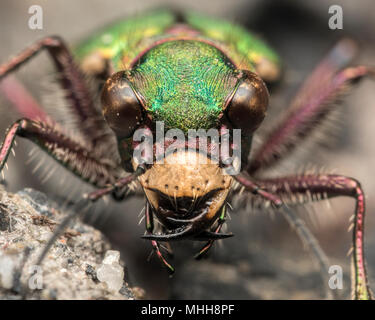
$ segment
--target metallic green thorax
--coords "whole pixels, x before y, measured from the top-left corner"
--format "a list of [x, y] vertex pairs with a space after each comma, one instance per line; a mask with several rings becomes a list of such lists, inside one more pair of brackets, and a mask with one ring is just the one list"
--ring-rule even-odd
[[179, 128], [185, 132], [189, 129], [207, 129], [216, 127], [219, 116], [222, 112], [226, 98], [232, 91], [237, 81], [235, 67], [218, 49], [206, 43], [198, 41], [176, 40], [178, 41], [168, 41], [153, 48], [144, 55], [131, 73], [133, 83], [136, 90], [144, 98], [147, 109], [155, 121], [164, 121], [166, 129], [173, 128]]
[[238, 72], [242, 69], [258, 72], [263, 79], [272, 81], [278, 76], [279, 66], [277, 55], [261, 41], [242, 27], [223, 21], [188, 12], [178, 16], [173, 11], [161, 9], [153, 11], [121, 21], [99, 31], [76, 48], [77, 58], [82, 62], [93, 56], [100, 57], [108, 62], [113, 71], [128, 70], [134, 90], [142, 97], [147, 111], [154, 120], [163, 120], [166, 128], [179, 128], [185, 132], [189, 129], [208, 129], [216, 126], [224, 107], [226, 98], [234, 89]]

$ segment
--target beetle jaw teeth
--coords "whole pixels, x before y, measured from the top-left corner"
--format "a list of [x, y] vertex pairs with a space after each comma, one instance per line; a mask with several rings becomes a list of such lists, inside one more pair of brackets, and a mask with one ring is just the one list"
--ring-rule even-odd
[[212, 224], [219, 213], [221, 208], [224, 204], [229, 192], [229, 189], [218, 190], [211, 192], [200, 198], [185, 197], [175, 198], [171, 198], [166, 195], [154, 190], [144, 189], [147, 198], [155, 214], [164, 225], [176, 225], [180, 226], [192, 223], [198, 223], [199, 220], [202, 225], [202, 228], [205, 228]]

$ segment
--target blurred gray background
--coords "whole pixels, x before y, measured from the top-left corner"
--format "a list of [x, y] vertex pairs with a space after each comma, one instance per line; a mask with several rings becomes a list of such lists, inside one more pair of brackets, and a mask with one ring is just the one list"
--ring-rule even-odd
[[[278, 51], [284, 62], [284, 79], [278, 87], [272, 87], [271, 112], [276, 117], [283, 111], [303, 80], [334, 43], [345, 35], [355, 39], [362, 48], [356, 63], [375, 64], [375, 3], [371, 0], [352, 1], [348, 0], [322, 1], [244, 1], [210, 1], [192, 0], [167, 1], [89, 0], [22, 1], [2, 0], [0, 4], [0, 63], [43, 36], [54, 34], [60, 35], [69, 43], [75, 42], [97, 28], [116, 19], [140, 12], [145, 9], [164, 5], [192, 9], [242, 24], [259, 34]], [[227, 227], [237, 235], [215, 247], [208, 259], [197, 262], [191, 257], [198, 248], [190, 243], [177, 243], [175, 247], [175, 259], [171, 261], [178, 271], [172, 279], [168, 277], [155, 256], [147, 261], [152, 246], [138, 237], [144, 233], [144, 224], [138, 225], [138, 216], [144, 201], [137, 199], [120, 204], [99, 205], [88, 219], [105, 232], [115, 247], [120, 250], [127, 266], [129, 281], [145, 289], [148, 299], [319, 299], [324, 297], [323, 288], [316, 266], [296, 235], [281, 217], [235, 210]], [[366, 245], [370, 279], [375, 289], [375, 172], [374, 120], [375, 96], [375, 83], [365, 79], [342, 104], [342, 121], [336, 142], [328, 148], [311, 152], [302, 164], [309, 162], [358, 179], [362, 184], [367, 195]], [[347, 232], [349, 218], [354, 210], [354, 200], [345, 198], [338, 198], [331, 201], [330, 209], [326, 204], [314, 205], [314, 214], [305, 214], [309, 225], [333, 263], [344, 267], [345, 274], [342, 298], [348, 298], [350, 290], [349, 267], [350, 260], [346, 255], [351, 245], [351, 233]], [[43, 168], [36, 174], [31, 173], [36, 163], [24, 164], [31, 149], [30, 143], [18, 140], [17, 157], [9, 160], [9, 170], [6, 174], [8, 189], [14, 191], [27, 187], [33, 187], [59, 199], [68, 196], [68, 189], [76, 188], [71, 197], [77, 197], [86, 187], [60, 169], [45, 185], [40, 183]], [[17, 75], [38, 100], [45, 104], [51, 102], [51, 86], [47, 85], [54, 71], [45, 52], [18, 71]], [[344, 29], [332, 31], [328, 27], [328, 7], [333, 4], [342, 5], [344, 12]], [[41, 5], [44, 12], [44, 30], [30, 30], [28, 26], [28, 8], [35, 3]], [[0, 128], [2, 133], [18, 117], [7, 102], [0, 97]], [[55, 163], [46, 161], [44, 165], [48, 170]], [[57, 184], [63, 176], [69, 176], [65, 183]], [[273, 121], [271, 117], [265, 121], [265, 126]]]

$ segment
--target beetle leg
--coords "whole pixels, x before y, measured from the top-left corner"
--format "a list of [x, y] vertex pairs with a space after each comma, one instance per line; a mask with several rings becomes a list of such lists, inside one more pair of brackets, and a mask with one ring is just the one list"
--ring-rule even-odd
[[302, 220], [297, 217], [285, 204], [279, 195], [272, 188], [266, 189], [260, 182], [254, 183], [246, 173], [241, 173], [236, 176], [233, 176], [246, 190], [257, 196], [264, 202], [269, 202], [286, 217], [289, 224], [294, 228], [304, 244], [306, 244], [316, 260], [319, 266], [321, 275], [326, 289], [326, 294], [328, 298], [335, 296], [335, 292], [329, 289], [327, 285], [326, 278], [328, 267], [328, 259], [319, 244], [317, 240], [307, 227], [305, 225]]
[[375, 76], [375, 67], [363, 66], [351, 67], [338, 72], [338, 70], [346, 64], [345, 51], [348, 45], [347, 40], [340, 43], [316, 69], [313, 73], [306, 81], [292, 102], [284, 117], [268, 136], [265, 141], [254, 154], [246, 170], [249, 174], [253, 175], [259, 170], [266, 169], [277, 163], [280, 159], [288, 155], [306, 138], [324, 121], [334, 108], [335, 103], [343, 96], [354, 82], [366, 76]]
[[253, 182], [249, 176], [245, 173], [241, 173], [232, 177], [238, 181], [241, 185], [245, 187], [245, 189], [255, 195], [258, 195], [265, 200], [267, 200], [271, 202], [275, 207], [279, 207], [283, 204], [281, 200], [277, 195], [270, 193], [265, 190], [261, 189], [260, 186]]
[[[166, 268], [169, 274], [173, 274], [175, 271], [174, 267], [167, 262], [169, 261], [166, 260], [161, 252], [159, 243], [155, 240], [151, 240], [151, 243], [158, 257]], [[146, 202], [145, 209], [145, 218], [146, 230], [147, 234], [152, 234], [153, 232], [154, 227], [153, 218], [153, 214], [151, 211], [150, 205], [147, 200]]]
[[[117, 188], [121, 188], [133, 181], [136, 177], [144, 172], [143, 168], [139, 169], [129, 176], [119, 179], [116, 168], [98, 159], [88, 150], [62, 133], [57, 126], [52, 127], [42, 122], [28, 119], [20, 119], [9, 128], [3, 143], [0, 148], [0, 171], [3, 169], [14, 144], [16, 137], [19, 136], [26, 138], [32, 141], [47, 152], [57, 161], [80, 178], [96, 187], [102, 187], [112, 182], [110, 193]], [[95, 196], [87, 199], [81, 199], [78, 203], [78, 208], [67, 215], [55, 230], [53, 235], [49, 240], [47, 244], [38, 258], [37, 265], [41, 264], [49, 249], [65, 229], [72, 219], [76, 218], [87, 210], [91, 202], [106, 194], [101, 191], [104, 189], [99, 189]]]
[[356, 202], [356, 207], [354, 217], [353, 242], [353, 249], [352, 262], [353, 270], [352, 274], [353, 288], [353, 297], [356, 299], [372, 299], [372, 293], [369, 287], [365, 263], [364, 248], [364, 230], [365, 208], [365, 197], [360, 183], [354, 179], [338, 175], [319, 175], [308, 174], [300, 176], [294, 176], [260, 180], [258, 182], [262, 187], [273, 192], [279, 196], [287, 198], [296, 195], [304, 195], [307, 201], [312, 199], [312, 195], [317, 196], [325, 196], [329, 197], [342, 196], [347, 196], [355, 198]]
[[[207, 253], [212, 246], [215, 240], [211, 239], [204, 245], [194, 257], [196, 260], [200, 260], [203, 256], [207, 254]], [[214, 232], [217, 233], [219, 233], [222, 227], [225, 222], [226, 212], [226, 206], [224, 205], [220, 216], [218, 219], [218, 223], [216, 228]]]
[[113, 184], [110, 184], [103, 188], [94, 191], [84, 196], [86, 198], [93, 202], [108, 194], [112, 194], [117, 192], [117, 190], [121, 190], [126, 187], [138, 177], [143, 174], [144, 174], [145, 170], [145, 168], [143, 165], [139, 165], [135, 171], [135, 172], [119, 179]]
[[118, 177], [117, 168], [110, 165], [100, 160], [91, 152], [84, 147], [63, 134], [57, 126], [52, 127], [42, 122], [25, 119], [20, 119], [9, 128], [3, 143], [0, 149], [0, 171], [2, 170], [12, 149], [16, 136], [20, 136], [29, 139], [40, 147], [58, 162], [80, 178], [96, 187], [102, 187], [115, 181]]
[[95, 108], [89, 91], [85, 82], [84, 76], [75, 62], [71, 53], [61, 38], [56, 36], [50, 36], [42, 39], [27, 48], [4, 64], [0, 65], [0, 80], [16, 69], [43, 50], [47, 50], [51, 57], [60, 75], [59, 80], [62, 87], [65, 91], [72, 113], [76, 116], [79, 125], [78, 128], [87, 140], [93, 147], [101, 142], [106, 142], [108, 138], [106, 129], [106, 125], [101, 114]]

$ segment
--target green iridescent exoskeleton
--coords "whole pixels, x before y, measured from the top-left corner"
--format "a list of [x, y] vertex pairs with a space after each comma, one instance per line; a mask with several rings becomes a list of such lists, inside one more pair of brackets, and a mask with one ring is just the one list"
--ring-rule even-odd
[[186, 132], [190, 129], [209, 129], [217, 126], [217, 120], [222, 111], [222, 107], [225, 99], [232, 91], [237, 81], [233, 64], [217, 49], [203, 42], [190, 40], [184, 41], [168, 41], [149, 50], [140, 60], [131, 73], [135, 88], [145, 100], [145, 104], [155, 121], [164, 121], [166, 129], [178, 128]]
[[[234, 235], [220, 230], [225, 222], [232, 195], [246, 194], [266, 207], [272, 206], [286, 217], [288, 221], [310, 248], [320, 266], [321, 274], [325, 277], [328, 269], [327, 260], [316, 239], [295, 214], [290, 205], [339, 196], [351, 196], [356, 202], [354, 217], [352, 267], [353, 297], [357, 299], [372, 299], [372, 293], [368, 283], [364, 251], [365, 195], [359, 181], [342, 175], [305, 173], [271, 178], [266, 176], [269, 169], [292, 152], [321, 125], [349, 87], [363, 77], [375, 75], [375, 68], [368, 66], [347, 67], [355, 53], [355, 45], [346, 39], [338, 43], [306, 81], [279, 121], [249, 157], [252, 136], [264, 120], [269, 102], [269, 95], [266, 83], [278, 80], [280, 73], [279, 58], [264, 42], [240, 26], [191, 12], [179, 14], [163, 9], [153, 11], [112, 24], [95, 33], [71, 52], [63, 39], [57, 36], [44, 37], [0, 66], [0, 88], [23, 116], [10, 127], [0, 148], [0, 173], [5, 166], [17, 137], [28, 139], [36, 144], [58, 162], [82, 180], [96, 188], [82, 199], [82, 204], [96, 201], [109, 194], [119, 201], [137, 194], [136, 185], [145, 197], [145, 233], [142, 238], [149, 240], [158, 257], [169, 272], [173, 273], [174, 269], [164, 257], [159, 243], [186, 239], [206, 242], [195, 258], [204, 256], [216, 240], [228, 238]], [[59, 75], [58, 82], [66, 94], [68, 111], [79, 125], [76, 128], [84, 142], [67, 132], [39, 106], [17, 81], [8, 76], [33, 57], [46, 50], [54, 62]], [[61, 224], [39, 257], [37, 264], [41, 263], [53, 243], [73, 216], [69, 215]], [[190, 140], [189, 129], [215, 132], [219, 139], [211, 138], [204, 143], [199, 135]], [[158, 134], [158, 122], [164, 122], [164, 129], [180, 129], [182, 133], [168, 135]], [[139, 137], [140, 131], [149, 148], [135, 154], [144, 142]], [[238, 172], [228, 172], [235, 162], [239, 163]], [[167, 148], [178, 143], [172, 152], [163, 152]], [[95, 81], [87, 81], [86, 73]], [[242, 132], [234, 139], [238, 129]], [[118, 147], [119, 154], [112, 147]]]
[[235, 87], [239, 70], [244, 69], [258, 72], [263, 79], [275, 80], [279, 73], [279, 60], [276, 54], [260, 40], [241, 27], [225, 22], [189, 12], [182, 16], [184, 26], [180, 26], [181, 17], [168, 10], [157, 10], [141, 16], [126, 20], [105, 28], [77, 47], [76, 52], [83, 65], [93, 55], [99, 56], [109, 62], [113, 71], [128, 70], [131, 83], [137, 93], [141, 98], [145, 108], [151, 117], [157, 121], [164, 121], [166, 129], [177, 128], [185, 132], [189, 129], [207, 129], [216, 127], [225, 106], [225, 101]]

